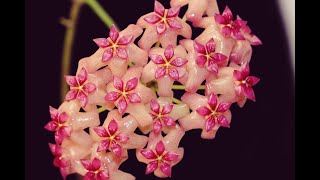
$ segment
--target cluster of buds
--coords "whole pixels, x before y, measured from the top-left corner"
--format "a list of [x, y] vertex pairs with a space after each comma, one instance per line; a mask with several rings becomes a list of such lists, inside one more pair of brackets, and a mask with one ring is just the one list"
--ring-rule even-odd
[[[71, 90], [65, 95], [65, 100], [58, 109], [51, 107], [49, 109], [52, 121], [48, 122], [45, 128], [54, 132], [55, 144], [49, 143], [50, 150], [54, 156], [54, 166], [58, 167], [64, 180], [69, 174], [77, 173], [83, 176], [85, 180], [121, 179], [125, 180], [136, 179], [133, 175], [119, 170], [120, 165], [128, 159], [128, 150], [135, 149], [137, 160], [146, 164], [146, 174], [152, 173], [159, 178], [171, 177], [173, 167], [183, 159], [184, 149], [178, 146], [186, 131], [194, 129], [202, 129], [201, 138], [206, 139], [213, 139], [220, 127], [230, 128], [231, 118], [230, 106], [236, 102], [239, 107], [243, 107], [247, 100], [255, 101], [255, 95], [252, 87], [259, 82], [259, 78], [250, 75], [249, 63], [252, 53], [252, 45], [261, 45], [261, 41], [252, 33], [247, 23], [238, 16], [234, 19], [231, 10], [226, 6], [224, 11], [220, 14], [216, 0], [171, 0], [171, 9], [166, 9], [159, 1], [154, 1], [154, 11], [139, 18], [136, 24], [131, 24], [126, 28], [119, 32], [115, 25], [110, 28], [109, 37], [93, 39], [99, 48], [94, 54], [79, 61], [76, 76], [65, 75], [65, 79]], [[203, 28], [203, 32], [192, 41], [192, 29], [186, 20], [190, 22], [194, 28]], [[180, 8], [188, 4], [188, 9], [183, 19], [179, 17]], [[100, 121], [99, 113], [104, 110], [109, 111], [105, 120]], [[177, 89], [185, 91], [180, 100], [174, 97]], [[183, 35], [184, 39], [177, 42], [177, 35]], [[142, 135], [134, 133], [138, 127]], [[133, 42], [141, 36], [137, 44]], [[88, 128], [89, 132], [84, 130]]]

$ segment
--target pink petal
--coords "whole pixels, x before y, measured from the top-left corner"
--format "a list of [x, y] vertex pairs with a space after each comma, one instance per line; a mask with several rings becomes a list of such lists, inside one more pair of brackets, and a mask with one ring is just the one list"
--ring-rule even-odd
[[60, 127], [58, 131], [60, 133], [64, 135], [62, 136], [69, 137], [70, 137], [72, 129], [72, 127], [68, 126], [63, 126], [61, 127]]
[[164, 52], [164, 56], [166, 57], [167, 61], [171, 60], [171, 59], [174, 55], [174, 50], [172, 45], [171, 44], [167, 46]]
[[68, 119], [69, 119], [67, 114], [64, 112], [60, 114], [59, 117], [59, 123], [62, 124], [68, 121]]
[[217, 104], [217, 97], [214, 93], [210, 93], [208, 100], [208, 103], [210, 107], [214, 110], [216, 108]]
[[215, 63], [220, 63], [226, 60], [227, 58], [228, 57], [220, 53], [215, 53], [212, 57]]
[[94, 158], [92, 162], [93, 171], [95, 171], [99, 169], [101, 165], [101, 161], [97, 158]]
[[157, 114], [159, 114], [160, 105], [159, 104], [155, 99], [152, 99], [150, 103], [150, 109]]
[[232, 23], [232, 27], [237, 28], [235, 29], [240, 29], [246, 25], [247, 23], [247, 21], [241, 20], [236, 20]]
[[109, 148], [110, 140], [102, 140], [102, 142], [101, 140], [97, 149], [97, 152], [100, 152], [105, 151]]
[[154, 4], [154, 12], [155, 12], [161, 16], [163, 17], [164, 15], [165, 9], [163, 5], [156, 0]]
[[66, 95], [65, 100], [67, 101], [72, 100], [76, 98], [78, 93], [78, 90], [72, 90], [68, 91], [68, 93]]
[[114, 86], [117, 90], [122, 91], [123, 91], [123, 81], [119, 78], [116, 76], [114, 76], [113, 81]]
[[167, 19], [167, 22], [170, 28], [173, 29], [182, 29], [183, 27], [181, 23], [174, 19]]
[[230, 125], [227, 119], [224, 115], [220, 115], [217, 117], [217, 121], [220, 126], [230, 128]]
[[251, 88], [253, 87], [248, 86], [247, 88], [245, 85], [244, 92], [245, 96], [249, 99], [255, 102], [256, 100], [254, 92], [255, 91]]
[[253, 76], [248, 76], [246, 79], [246, 83], [251, 86], [253, 86], [257, 84], [260, 80], [260, 78]]
[[131, 94], [127, 94], [127, 96], [130, 102], [133, 103], [140, 103], [142, 101], [139, 95], [135, 93], [129, 93]]
[[156, 70], [155, 75], [155, 79], [158, 79], [162, 77], [166, 74], [166, 67], [164, 66], [160, 67], [159, 66]]
[[158, 157], [156, 155], [152, 150], [148, 149], [144, 149], [139, 152], [144, 156], [142, 157], [145, 157], [147, 159], [154, 159]]
[[162, 124], [158, 119], [153, 125], [153, 132], [157, 134], [161, 132], [162, 128]]
[[125, 92], [130, 91], [136, 88], [138, 84], [138, 78], [136, 77], [134, 78], [133, 78], [127, 81], [126, 86], [126, 87], [125, 91], [127, 91]]
[[155, 161], [149, 162], [147, 165], [146, 169], [145, 174], [149, 174], [155, 171], [158, 167], [158, 162], [156, 159]]
[[213, 128], [215, 125], [215, 121], [213, 116], [210, 116], [205, 122], [205, 128], [207, 132], [208, 132], [213, 129]]
[[175, 68], [169, 68], [169, 74], [168, 72], [169, 75], [172, 79], [177, 81], [178, 79], [179, 81], [179, 74], [177, 69]]
[[118, 57], [122, 59], [127, 59], [128, 58], [128, 54], [125, 48], [117, 48], [116, 51]]
[[215, 20], [218, 24], [227, 24], [228, 22], [223, 16], [219, 14], [215, 14], [214, 16]]
[[165, 150], [165, 148], [164, 143], [160, 140], [156, 145], [155, 149], [158, 156], [162, 155]]
[[157, 116], [152, 113], [149, 113], [151, 116], [153, 120], [157, 118]]
[[250, 73], [250, 70], [248, 62], [247, 62], [241, 66], [240, 70], [242, 74], [243, 78], [243, 79], [247, 77]]
[[171, 177], [171, 166], [168, 164], [164, 162], [161, 162], [160, 166], [160, 170], [165, 174], [170, 177]]
[[108, 49], [103, 52], [102, 59], [103, 62], [106, 62], [112, 59], [113, 58], [113, 54], [114, 54], [113, 48], [109, 48], [111, 49]]
[[173, 107], [173, 104], [171, 103], [169, 104], [167, 104], [163, 106], [162, 112], [163, 116], [164, 114], [168, 114], [172, 111]]
[[210, 72], [217, 73], [218, 73], [219, 68], [217, 64], [212, 60], [209, 60], [208, 64], [208, 68], [207, 68]]
[[162, 35], [166, 30], [166, 25], [162, 22], [160, 23], [156, 26], [157, 33], [160, 35]]
[[162, 117], [162, 119], [165, 125], [166, 124], [168, 126], [175, 126], [176, 124], [176, 123], [172, 117], [170, 116], [165, 116], [167, 117]]
[[73, 76], [65, 75], [64, 77], [68, 85], [72, 87], [78, 87], [79, 86], [75, 76]]
[[128, 141], [129, 139], [129, 135], [125, 133], [120, 133], [114, 138], [117, 140], [122, 143], [124, 143]]
[[112, 25], [111, 30], [110, 28], [109, 36], [113, 42], [116, 42], [117, 38], [118, 40], [119, 34], [119, 33], [115, 26], [116, 25]]
[[168, 10], [167, 17], [168, 18], [170, 18], [178, 16], [178, 15], [180, 11], [180, 6], [176, 6], [172, 7]]
[[232, 20], [233, 19], [233, 15], [229, 7], [227, 6], [226, 6], [222, 14], [222, 15], [226, 20], [228, 22]]
[[238, 96], [243, 96], [244, 94], [245, 85], [244, 84], [240, 84], [242, 85], [239, 85], [235, 87], [235, 91]]
[[232, 29], [228, 26], [224, 26], [222, 29], [222, 33], [225, 37], [229, 37], [231, 35]]
[[207, 107], [203, 106], [201, 107], [200, 107], [197, 109], [196, 110], [198, 114], [202, 116], [206, 116], [210, 114], [211, 112]]
[[97, 180], [108, 180], [110, 176], [108, 169], [104, 169], [100, 171], [99, 171], [97, 175]]
[[177, 160], [178, 156], [180, 156], [178, 154], [171, 151], [168, 151], [163, 157], [164, 160], [172, 162], [170, 161], [174, 161]]
[[156, 64], [164, 64], [165, 62], [162, 56], [161, 55], [157, 55], [153, 54], [155, 55], [149, 55], [149, 56], [153, 63], [154, 62]]
[[212, 38], [206, 43], [206, 47], [208, 54], [215, 51], [216, 46], [213, 38]]
[[85, 108], [88, 101], [88, 99], [87, 95], [82, 92], [84, 91], [80, 91], [78, 94], [77, 99], [79, 100], [81, 107]]
[[239, 40], [245, 40], [245, 38], [240, 31], [240, 30], [237, 29], [233, 29], [232, 31], [232, 35], [234, 39]]
[[183, 58], [178, 57], [174, 59], [170, 64], [176, 66], [176, 67], [180, 67], [184, 65], [188, 62], [188, 60]]
[[231, 104], [232, 103], [222, 102], [218, 105], [218, 106], [216, 111], [219, 112], [225, 112], [230, 108]]
[[262, 45], [263, 44], [261, 40], [255, 35], [251, 35], [249, 39], [248, 37], [248, 39], [251, 45]]
[[92, 40], [101, 48], [104, 48], [109, 46], [112, 44], [105, 38], [97, 38], [95, 39]]
[[207, 57], [206, 57], [202, 55], [201, 55], [197, 57], [196, 62], [199, 67], [203, 67], [207, 61]]
[[118, 123], [113, 119], [112, 119], [109, 124], [108, 126], [108, 130], [111, 136], [112, 136], [117, 132], [118, 128]]
[[113, 102], [117, 100], [121, 95], [120, 93], [114, 91], [110, 91], [112, 92], [107, 93], [105, 97], [103, 98], [107, 101], [109, 101]]
[[104, 127], [96, 127], [92, 130], [94, 130], [98, 136], [103, 137], [109, 137], [109, 135], [107, 131]]
[[56, 122], [58, 122], [58, 110], [50, 106], [49, 105], [49, 110], [51, 119]]
[[83, 67], [79, 72], [77, 75], [77, 79], [80, 85], [83, 85], [87, 79], [87, 72], [85, 68]]
[[95, 180], [95, 173], [91, 172], [88, 172], [84, 175], [83, 180]]
[[87, 159], [81, 159], [80, 161], [84, 168], [90, 171], [92, 171], [93, 168], [92, 165], [91, 161]]
[[206, 50], [204, 46], [201, 44], [195, 41], [194, 42], [193, 46], [195, 50], [195, 51], [201, 54], [206, 54]]
[[158, 15], [152, 14], [150, 15], [149, 15], [143, 19], [145, 20], [145, 21], [151, 24], [154, 24], [160, 21], [161, 19]]
[[[62, 152], [61, 150], [61, 146], [55, 144], [49, 143], [47, 144], [49, 144], [49, 148], [51, 152], [54, 156], [61, 156]], [[58, 152], [58, 147], [60, 149]]]
[[243, 75], [240, 71], [236, 70], [234, 70], [233, 74], [233, 78], [238, 81], [242, 81], [244, 79]]
[[118, 42], [118, 45], [126, 45], [130, 44], [134, 36], [132, 35], [125, 35], [121, 37]]
[[66, 167], [70, 166], [70, 160], [66, 160], [65, 158], [61, 158], [60, 161], [60, 166], [58, 167]]
[[111, 150], [118, 158], [121, 158], [122, 152], [122, 147], [114, 141], [112, 141]]
[[51, 121], [47, 123], [44, 128], [50, 131], [56, 131], [58, 126], [58, 124], [56, 122], [52, 121]]
[[64, 133], [62, 133], [62, 132], [58, 130], [59, 131], [56, 131], [54, 136], [56, 144], [61, 144], [63, 141], [65, 137]]
[[124, 114], [126, 110], [128, 105], [125, 99], [123, 97], [118, 101], [117, 106], [118, 110], [121, 115], [123, 115]]
[[56, 156], [53, 161], [53, 165], [56, 167], [60, 167], [61, 165], [60, 161], [60, 157]]
[[87, 83], [84, 87], [83, 85], [83, 90], [88, 93], [90, 93], [96, 90], [96, 86], [95, 85], [91, 83]]

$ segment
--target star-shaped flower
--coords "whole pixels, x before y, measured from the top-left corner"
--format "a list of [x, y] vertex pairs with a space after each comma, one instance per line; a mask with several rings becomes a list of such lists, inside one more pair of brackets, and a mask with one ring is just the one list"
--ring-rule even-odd
[[175, 126], [176, 124], [174, 120], [169, 114], [172, 110], [174, 105], [172, 104], [174, 103], [167, 104], [163, 106], [160, 106], [160, 105], [157, 101], [153, 99], [150, 103], [150, 108], [152, 111], [150, 114], [155, 122], [154, 121], [153, 129], [154, 133], [158, 133], [161, 132], [163, 124], [169, 126]]
[[87, 159], [82, 159], [80, 160], [83, 166], [87, 171], [87, 173], [85, 174], [83, 179], [86, 180], [105, 180], [109, 179], [110, 175], [109, 174], [109, 170], [105, 167], [102, 164], [100, 159], [96, 158], [95, 157], [92, 161]]
[[54, 144], [50, 143], [49, 142], [49, 147], [51, 152], [54, 156], [54, 160], [53, 162], [54, 166], [58, 167], [60, 170], [61, 176], [62, 174], [63, 179], [66, 179], [66, 176], [72, 173], [71, 169], [71, 164], [69, 159], [64, 158], [62, 150], [62, 147], [59, 145]]

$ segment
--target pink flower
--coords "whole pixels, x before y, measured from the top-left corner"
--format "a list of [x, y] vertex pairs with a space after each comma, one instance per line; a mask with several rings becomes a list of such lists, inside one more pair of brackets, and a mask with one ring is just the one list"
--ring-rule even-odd
[[70, 137], [72, 128], [71, 127], [67, 122], [69, 118], [67, 114], [65, 112], [61, 113], [58, 113], [58, 110], [50, 106], [49, 105], [49, 110], [51, 117], [52, 121], [51, 121], [46, 124], [44, 128], [50, 131], [55, 131], [55, 140], [57, 144], [61, 144], [65, 137]]
[[[256, 45], [262, 45], [262, 41], [255, 35], [250, 32], [252, 32], [249, 26], [247, 25], [246, 25], [242, 28], [240, 29], [242, 30], [240, 30], [244, 36], [250, 43], [250, 44], [255, 46]], [[237, 20], [242, 20], [240, 16], [237, 15]]]
[[161, 107], [160, 108], [160, 104], [157, 101], [153, 99], [150, 103], [150, 108], [152, 112], [150, 114], [155, 122], [154, 121], [153, 129], [154, 133], [158, 134], [159, 133], [160, 133], [162, 129], [162, 125], [164, 124], [168, 126], [174, 126], [176, 125], [175, 121], [169, 114], [172, 110], [174, 105], [172, 104], [174, 103], [167, 104]]
[[68, 101], [72, 100], [77, 98], [82, 106], [84, 109], [88, 101], [88, 95], [94, 91], [96, 90], [96, 86], [92, 83], [89, 83], [87, 80], [88, 76], [87, 72], [85, 68], [82, 68], [79, 72], [77, 76], [73, 76], [65, 75], [65, 79], [69, 86], [70, 84], [70, 90], [66, 95], [65, 100]]
[[92, 160], [82, 159], [80, 160], [83, 166], [88, 172], [85, 174], [83, 179], [86, 180], [106, 180], [110, 177], [108, 169], [103, 167], [100, 159], [96, 158], [95, 158], [91, 161]]
[[236, 87], [235, 85], [236, 94], [241, 97], [244, 96], [249, 99], [253, 101], [256, 101], [255, 95], [253, 90], [252, 87], [253, 86], [257, 84], [260, 80], [258, 77], [253, 76], [249, 76], [250, 72], [249, 64], [247, 62], [240, 67], [240, 71], [236, 70], [234, 70], [233, 75], [233, 77], [235, 81]]
[[173, 58], [174, 54], [174, 50], [172, 45], [170, 45], [165, 49], [164, 54], [164, 59], [163, 56], [154, 54], [150, 55], [150, 59], [156, 64], [158, 65], [158, 69], [157, 67], [155, 74], [155, 79], [159, 79], [168, 74], [172, 79], [177, 81], [180, 78], [179, 73], [177, 69], [178, 67], [182, 67], [184, 65], [189, 61], [185, 59], [178, 57]]
[[54, 156], [54, 160], [53, 162], [54, 166], [59, 168], [60, 170], [60, 172], [63, 177], [63, 179], [66, 179], [66, 176], [71, 173], [70, 170], [70, 160], [66, 159], [63, 157], [62, 148], [60, 145], [56, 145], [56, 144], [49, 143], [49, 147], [51, 152]]
[[218, 100], [216, 95], [213, 93], [212, 93], [209, 95], [208, 104], [207, 106], [203, 106], [199, 108], [196, 110], [198, 114], [206, 118], [205, 124], [205, 128], [207, 132], [211, 130], [212, 130], [216, 123], [217, 123], [221, 126], [226, 127], [230, 127], [229, 123], [227, 119], [222, 113], [226, 112], [229, 108], [231, 105], [231, 103], [222, 102], [218, 104]]
[[141, 98], [140, 97], [137, 93], [134, 93], [131, 91], [135, 90], [138, 84], [138, 78], [132, 78], [127, 81], [125, 85], [124, 86], [124, 82], [119, 78], [115, 76], [114, 75], [113, 83], [114, 87], [116, 90], [117, 91], [112, 91], [106, 94], [105, 99], [107, 101], [115, 102], [117, 101], [116, 105], [118, 108], [120, 114], [125, 114], [123, 113], [127, 110], [128, 104], [129, 103], [139, 103], [141, 102]]
[[122, 153], [122, 149], [123, 149], [121, 145], [122, 143], [126, 143], [129, 139], [129, 138], [128, 134], [119, 132], [118, 129], [118, 123], [113, 119], [109, 122], [108, 129], [106, 129], [103, 127], [98, 127], [94, 128], [94, 130], [98, 136], [105, 138], [103, 139], [105, 140], [101, 140], [99, 145], [97, 151], [98, 152], [104, 151], [108, 149], [112, 152], [119, 158], [121, 158]]
[[240, 30], [242, 28], [246, 25], [247, 22], [242, 20], [236, 19], [238, 20], [232, 21], [233, 17], [233, 15], [231, 11], [228, 6], [226, 6], [222, 14], [223, 15], [220, 15], [216, 13], [214, 17], [215, 17], [215, 21], [220, 24], [224, 25], [222, 29], [222, 34], [227, 37], [231, 36], [233, 38], [237, 40], [245, 40], [245, 38], [242, 34]]
[[154, 150], [148, 149], [144, 149], [139, 152], [147, 159], [151, 161], [147, 164], [146, 172], [144, 173], [148, 174], [153, 172], [157, 169], [160, 168], [161, 171], [168, 176], [171, 177], [171, 165], [170, 165], [173, 161], [177, 160], [179, 155], [176, 153], [171, 151], [167, 151], [164, 149], [166, 149], [162, 141], [159, 141], [156, 145], [155, 149]]
[[127, 52], [126, 48], [132, 41], [134, 36], [132, 35], [125, 35], [120, 37], [119, 34], [119, 32], [113, 24], [112, 26], [109, 33], [109, 37], [107, 38], [98, 38], [93, 40], [99, 47], [105, 49], [105, 50], [102, 56], [102, 61], [105, 62], [109, 61], [115, 56], [113, 55], [117, 55], [120, 59], [127, 60], [128, 56], [128, 52]]
[[199, 67], [204, 67], [202, 66], [206, 65], [206, 68], [211, 72], [218, 73], [218, 65], [219, 63], [224, 61], [227, 60], [227, 56], [224, 55], [220, 53], [216, 53], [215, 51], [216, 45], [213, 38], [211, 38], [206, 44], [205, 46], [195, 41], [194, 44], [194, 48], [196, 52], [200, 54], [197, 58], [196, 61], [196, 62]]

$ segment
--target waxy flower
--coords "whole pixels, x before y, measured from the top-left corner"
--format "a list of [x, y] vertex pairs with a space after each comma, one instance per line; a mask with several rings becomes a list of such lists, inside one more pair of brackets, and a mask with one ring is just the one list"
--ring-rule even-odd
[[172, 104], [174, 103], [167, 104], [163, 106], [160, 106], [160, 105], [157, 101], [153, 99], [150, 103], [150, 108], [152, 111], [150, 114], [155, 122], [154, 121], [153, 129], [154, 133], [158, 134], [159, 133], [161, 132], [163, 124], [167, 125], [168, 126], [174, 126], [176, 125], [175, 121], [169, 114], [172, 110], [174, 105]]
[[226, 6], [222, 14], [223, 15], [220, 15], [216, 13], [214, 17], [215, 17], [215, 21], [220, 24], [224, 25], [222, 29], [222, 34], [227, 37], [231, 37], [237, 40], [245, 40], [245, 38], [241, 32], [240, 29], [244, 27], [245, 26], [247, 22], [239, 19], [232, 21], [233, 17], [233, 15], [231, 11], [228, 6]]
[[205, 124], [205, 128], [207, 132], [211, 130], [212, 130], [216, 123], [217, 123], [221, 126], [226, 127], [230, 127], [229, 123], [227, 119], [227, 118], [222, 114], [228, 110], [231, 104], [232, 103], [220, 102], [218, 105], [218, 100], [216, 95], [213, 93], [212, 92], [209, 96], [208, 100], [208, 104], [207, 106], [203, 106], [197, 109], [197, 113], [206, 118]]
[[235, 86], [236, 94], [239, 96], [244, 96], [249, 99], [253, 101], [257, 101], [256, 100], [253, 88], [251, 87], [255, 85], [261, 80], [257, 77], [253, 76], [249, 76], [250, 72], [249, 64], [247, 62], [240, 67], [240, 71], [234, 69], [233, 76], [235, 82]]
[[91, 161], [92, 160], [82, 159], [80, 160], [83, 166], [87, 171], [87, 172], [84, 176], [84, 180], [105, 180], [109, 179], [109, 171], [108, 169], [103, 167], [101, 160], [97, 158], [95, 158]]
[[113, 119], [109, 122], [108, 129], [106, 129], [103, 127], [98, 127], [94, 128], [94, 130], [98, 136], [105, 138], [104, 140], [101, 140], [99, 145], [97, 151], [98, 152], [104, 151], [108, 149], [112, 152], [119, 158], [121, 158], [122, 153], [122, 149], [123, 149], [121, 145], [122, 143], [126, 143], [129, 139], [129, 138], [128, 134], [120, 132], [118, 129], [118, 123]]
[[176, 160], [177, 160], [179, 155], [177, 153], [170, 151], [166, 151], [165, 148], [166, 150], [165, 146], [162, 141], [159, 141], [156, 145], [155, 149], [154, 150], [148, 149], [144, 149], [139, 152], [147, 159], [150, 160], [150, 161], [147, 166], [145, 173], [148, 174], [153, 172], [158, 168], [165, 174], [170, 177], [171, 177], [171, 167], [170, 163], [171, 163]]
[[[240, 29], [245, 38], [249, 41], [251, 45], [255, 46], [258, 45], [262, 45], [262, 42], [256, 35], [252, 34], [252, 31], [250, 27], [246, 24], [243, 28]], [[242, 18], [238, 15], [236, 16], [237, 20], [242, 20]]]
[[56, 144], [49, 143], [49, 147], [51, 152], [54, 156], [54, 160], [53, 162], [54, 166], [58, 167], [60, 170], [61, 176], [62, 174], [63, 179], [66, 179], [66, 176], [69, 174], [71, 174], [70, 168], [71, 162], [70, 164], [70, 160], [66, 159], [63, 157], [62, 148], [60, 145], [56, 145]]
[[50, 131], [55, 131], [55, 140], [57, 144], [61, 144], [65, 137], [70, 137], [72, 129], [70, 125], [66, 122], [69, 120], [67, 113], [63, 112], [64, 113], [59, 113], [58, 110], [50, 106], [49, 105], [49, 110], [51, 117], [52, 121], [51, 121], [46, 124], [44, 128]]
[[94, 91], [96, 90], [96, 86], [93, 84], [88, 82], [87, 80], [88, 76], [87, 72], [85, 68], [82, 68], [77, 75], [78, 76], [73, 76], [65, 75], [65, 79], [68, 85], [70, 85], [70, 90], [66, 95], [65, 100], [68, 101], [73, 100], [77, 98], [79, 101], [82, 107], [85, 108], [88, 101], [88, 95]]

